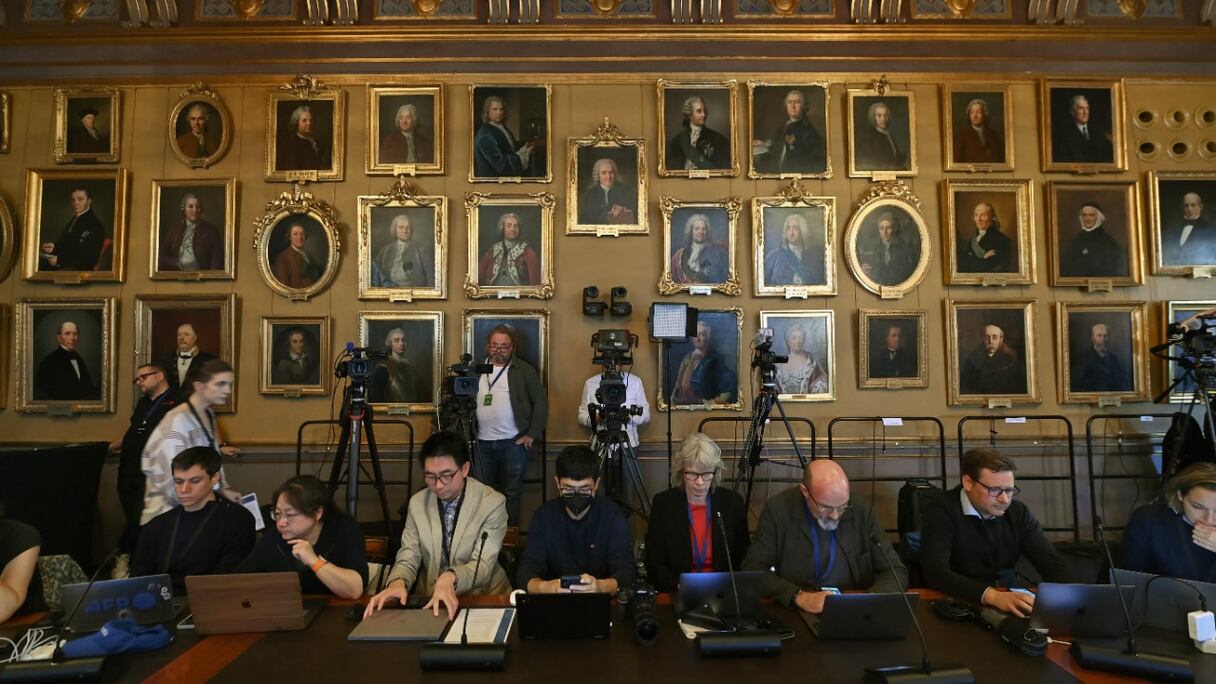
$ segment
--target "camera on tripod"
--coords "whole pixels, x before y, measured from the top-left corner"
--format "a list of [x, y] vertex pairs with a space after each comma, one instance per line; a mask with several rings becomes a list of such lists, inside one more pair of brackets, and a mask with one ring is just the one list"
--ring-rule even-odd
[[773, 343], [773, 328], [761, 328], [757, 333], [753, 341], [752, 347], [754, 352], [751, 364], [751, 369], [759, 369], [762, 385], [767, 386], [774, 385], [777, 373], [776, 364], [789, 363], [789, 357], [776, 354], [771, 351]]
[[368, 384], [375, 369], [374, 360], [387, 359], [389, 355], [388, 350], [379, 350], [362, 347], [355, 347], [353, 343], [347, 342], [345, 357], [336, 366], [334, 372], [337, 378], [349, 378], [349, 385], [347, 389], [348, 401], [355, 403], [362, 403], [366, 401]]
[[592, 363], [604, 367], [599, 386], [594, 396], [598, 404], [588, 405], [592, 415], [599, 414], [601, 423], [607, 423], [608, 416], [620, 418], [622, 423], [631, 415], [641, 416], [643, 412], [641, 407], [634, 405], [626, 407], [627, 395], [627, 385], [620, 367], [633, 365], [631, 350], [638, 345], [638, 337], [625, 330], [612, 329], [599, 331], [591, 336], [591, 345], [595, 352]]
[[472, 364], [472, 355], [466, 353], [461, 356], [459, 362], [448, 367], [448, 375], [444, 378], [441, 391], [444, 396], [468, 397], [476, 395], [479, 382], [479, 376], [492, 373], [492, 364]]

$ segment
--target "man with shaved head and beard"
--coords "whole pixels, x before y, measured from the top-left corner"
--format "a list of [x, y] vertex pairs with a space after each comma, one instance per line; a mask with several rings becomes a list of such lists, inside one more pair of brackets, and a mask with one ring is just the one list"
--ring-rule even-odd
[[[767, 501], [743, 564], [743, 570], [765, 571], [764, 594], [781, 604], [813, 613], [820, 613], [830, 589], [872, 591], [878, 593], [898, 592], [907, 581], [907, 572], [894, 552], [868, 503], [851, 497], [848, 478], [840, 466], [832, 460], [818, 459], [806, 466], [802, 484], [777, 495]], [[872, 538], [878, 538], [887, 551], [885, 556], [872, 549]]]

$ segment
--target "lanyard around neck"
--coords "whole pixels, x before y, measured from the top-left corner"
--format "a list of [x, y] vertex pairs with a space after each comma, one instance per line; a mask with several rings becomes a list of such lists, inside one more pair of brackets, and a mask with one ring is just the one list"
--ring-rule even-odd
[[687, 507], [689, 524], [689, 530], [692, 543], [693, 563], [692, 572], [697, 573], [702, 572], [711, 551], [712, 529], [712, 498], [707, 493], [705, 508], [705, 536], [699, 541], [697, 537], [693, 517], [693, 506], [690, 502]]
[[809, 526], [813, 552], [812, 565], [815, 583], [819, 587], [830, 575], [837, 557], [837, 539], [835, 530], [829, 532], [829, 539], [828, 560], [826, 568], [821, 570], [820, 565], [819, 542], [819, 536], [816, 522], [804, 503], [803, 508]]

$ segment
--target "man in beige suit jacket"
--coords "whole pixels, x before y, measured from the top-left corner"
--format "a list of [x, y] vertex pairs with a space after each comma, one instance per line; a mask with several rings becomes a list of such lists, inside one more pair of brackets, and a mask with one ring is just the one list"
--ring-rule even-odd
[[459, 606], [458, 595], [508, 593], [511, 589], [507, 575], [497, 561], [507, 527], [507, 514], [503, 495], [469, 476], [470, 465], [464, 440], [453, 432], [437, 432], [426, 440], [420, 451], [427, 488], [415, 494], [410, 500], [400, 549], [390, 572], [386, 588], [371, 599], [365, 611], [366, 618], [390, 601], [406, 602], [411, 586], [419, 593], [432, 596], [426, 606], [438, 616], [441, 603], [452, 620]]

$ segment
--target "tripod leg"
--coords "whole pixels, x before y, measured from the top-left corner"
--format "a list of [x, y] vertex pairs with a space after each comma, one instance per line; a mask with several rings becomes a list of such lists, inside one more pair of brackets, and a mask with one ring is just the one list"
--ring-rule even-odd
[[808, 462], [801, 452], [798, 446], [796, 437], [784, 408], [778, 396], [774, 394], [773, 402], [777, 408], [779, 414], [789, 436], [794, 451], [802, 467], [805, 468]]
[[387, 541], [391, 551], [394, 545], [391, 521], [383, 473], [373, 429], [372, 413], [368, 411], [365, 415], [363, 426], [366, 434], [366, 439], [373, 472], [374, 484], [379, 496]]
[[645, 486], [637, 459], [636, 453], [627, 438], [622, 440], [622, 452], [620, 456], [635, 484], [637, 497], [640, 504], [637, 510], [643, 519], [648, 519], [650, 510], [650, 498]]
[[351, 429], [350, 420], [350, 416], [347, 411], [343, 411], [341, 421], [341, 431], [329, 478], [328, 487], [331, 494], [336, 492], [342, 479], [342, 469], [344, 465], [347, 454]]

